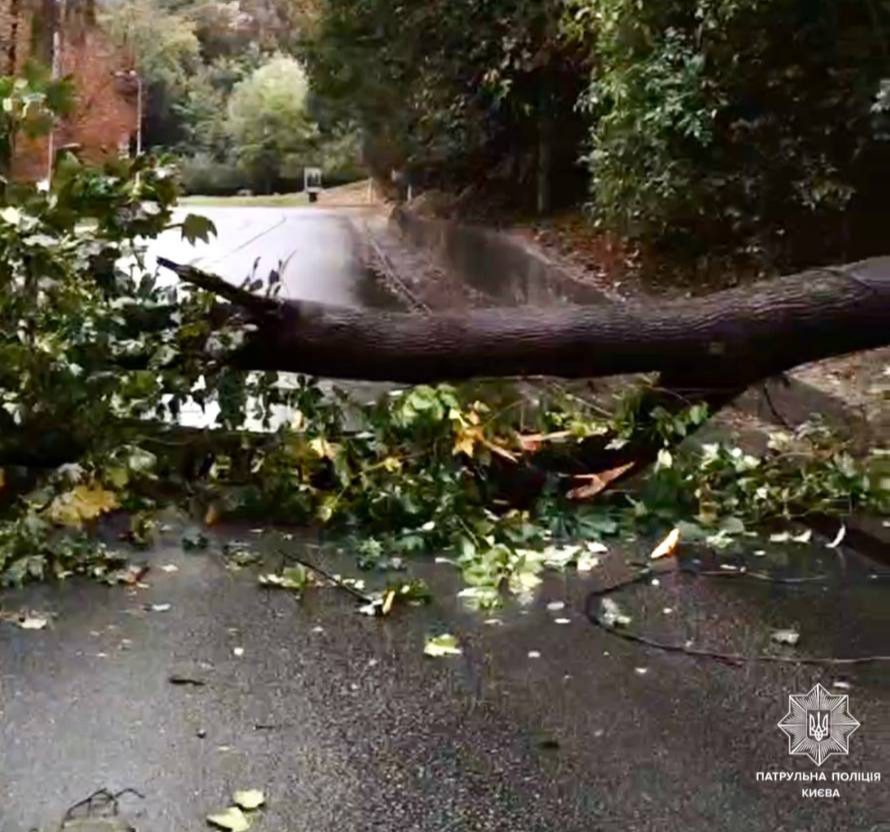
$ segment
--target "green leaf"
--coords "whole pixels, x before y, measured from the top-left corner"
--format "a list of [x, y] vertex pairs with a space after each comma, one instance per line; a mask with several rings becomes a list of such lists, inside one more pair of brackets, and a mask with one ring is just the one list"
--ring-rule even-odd
[[272, 588], [279, 588], [299, 593], [303, 591], [309, 583], [309, 573], [307, 569], [301, 565], [284, 568], [280, 574], [271, 573], [263, 574], [258, 577], [258, 581], [261, 586]]
[[201, 531], [193, 531], [183, 535], [181, 539], [182, 548], [186, 551], [202, 550], [208, 548], [209, 540]]
[[445, 657], [461, 655], [462, 651], [455, 636], [448, 634], [441, 634], [441, 635], [429, 638], [424, 647], [424, 655], [431, 657]]
[[216, 236], [217, 232], [215, 224], [208, 218], [202, 215], [196, 214], [190, 214], [185, 217], [181, 227], [182, 238], [187, 240], [192, 246], [198, 240], [209, 243], [210, 235]]

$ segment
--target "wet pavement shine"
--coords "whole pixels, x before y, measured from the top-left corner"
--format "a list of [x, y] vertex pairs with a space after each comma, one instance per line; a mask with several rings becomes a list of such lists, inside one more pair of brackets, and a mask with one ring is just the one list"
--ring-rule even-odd
[[[552, 574], [527, 606], [510, 601], [493, 625], [454, 598], [460, 582], [451, 567], [420, 560], [414, 571], [431, 580], [434, 602], [380, 619], [358, 615], [352, 597], [334, 588], [311, 589], [303, 599], [258, 587], [256, 567], [228, 570], [216, 544], [206, 553], [185, 553], [173, 533], [154, 551], [146, 588], [113, 588], [82, 580], [3, 593], [3, 608], [52, 611], [47, 629], [27, 632], [10, 623], [0, 624], [0, 830], [56, 830], [66, 808], [98, 789], [135, 789], [145, 797], [122, 799], [122, 809], [139, 832], [183, 832], [206, 829], [205, 816], [226, 806], [234, 789], [261, 788], [268, 799], [252, 828], [269, 832], [399, 829], [438, 832], [448, 830], [881, 830], [890, 818], [890, 669], [885, 663], [832, 667], [760, 663], [726, 664], [631, 644], [590, 623], [583, 613], [588, 594], [626, 575], [625, 553], [612, 552], [590, 576]], [[744, 654], [856, 656], [888, 651], [888, 586], [878, 568], [848, 551], [842, 559], [815, 546], [773, 551], [762, 569], [775, 576], [818, 575], [825, 579], [801, 584], [669, 574], [622, 590], [614, 597], [633, 619], [629, 629], [658, 639]], [[831, 756], [819, 770], [806, 758], [788, 756], [788, 741], [775, 725], [787, 712], [789, 694], [805, 693], [817, 682], [849, 697], [850, 711], [862, 725], [850, 740], [850, 756]], [[840, 783], [838, 798], [805, 797], [802, 790], [820, 783], [758, 782], [757, 772], [881, 772], [882, 782]], [[454, 632], [465, 649], [462, 656], [438, 660], [422, 656], [427, 635]], [[288, 544], [297, 555], [355, 574], [355, 567], [303, 540]], [[793, 625], [802, 635], [795, 649], [772, 644], [771, 630]], [[546, 608], [553, 600], [566, 602], [559, 613]]]
[[[149, 265], [159, 253], [174, 261], [207, 270], [237, 284], [248, 278], [266, 279], [274, 269], [280, 276], [280, 297], [321, 302], [348, 307], [395, 307], [398, 301], [369, 274], [361, 256], [366, 220], [375, 214], [372, 209], [202, 207], [177, 210], [173, 222], [180, 222], [188, 214], [200, 214], [214, 222], [217, 231], [208, 241], [190, 245], [176, 228], [160, 236], [149, 248]], [[161, 272], [162, 279], [175, 280], [170, 274]]]

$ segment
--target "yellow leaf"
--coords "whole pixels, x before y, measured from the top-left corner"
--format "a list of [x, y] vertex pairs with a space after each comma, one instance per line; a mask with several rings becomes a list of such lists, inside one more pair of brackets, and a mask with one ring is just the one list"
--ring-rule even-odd
[[116, 494], [106, 490], [100, 485], [94, 483], [78, 485], [71, 490], [60, 495], [55, 498], [48, 509], [48, 515], [53, 522], [66, 526], [80, 527], [84, 521], [94, 520], [102, 514], [117, 508], [119, 504]]
[[0, 490], [2, 490], [5, 486], [5, 474], [4, 469], [0, 468]]
[[457, 640], [453, 635], [447, 634], [444, 634], [427, 639], [424, 649], [424, 655], [431, 657], [442, 657], [459, 655], [463, 652]]
[[333, 461], [336, 457], [339, 451], [339, 446], [329, 442], [325, 437], [316, 437], [309, 442], [309, 447], [321, 458]]
[[265, 799], [263, 792], [257, 789], [250, 789], [236, 791], [233, 796], [233, 800], [234, 804], [243, 810], [252, 811], [264, 805]]
[[246, 832], [250, 827], [250, 822], [243, 813], [237, 806], [233, 806], [215, 814], [208, 815], [206, 819], [209, 824], [227, 832]]
[[213, 526], [219, 521], [221, 514], [219, 507], [217, 503], [210, 503], [205, 511], [204, 522], [206, 526]]
[[382, 615], [388, 615], [392, 608], [396, 595], [396, 591], [391, 589], [385, 594], [381, 610]]
[[650, 559], [654, 560], [673, 555], [679, 542], [680, 536], [679, 528], [674, 528], [651, 553]]
[[474, 451], [476, 443], [482, 440], [482, 433], [479, 428], [467, 427], [460, 430], [456, 435], [453, 450], [453, 456], [462, 453], [472, 458], [474, 455]]

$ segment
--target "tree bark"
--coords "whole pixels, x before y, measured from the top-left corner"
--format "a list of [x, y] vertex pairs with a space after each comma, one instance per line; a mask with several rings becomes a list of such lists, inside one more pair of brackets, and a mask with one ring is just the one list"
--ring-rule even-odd
[[233, 302], [258, 327], [229, 361], [243, 369], [289, 371], [326, 377], [415, 383], [483, 377], [545, 375], [574, 378], [657, 371], [677, 388], [738, 389], [801, 364], [846, 353], [890, 344], [890, 258], [878, 258], [835, 269], [821, 269], [693, 299], [601, 306], [503, 309], [427, 315], [341, 308], [300, 301], [280, 301], [254, 296], [192, 268], [159, 261], [189, 282], [210, 290]]
[[[649, 414], [655, 406], [677, 411], [693, 402], [705, 402], [713, 414], [753, 383], [803, 363], [890, 344], [890, 258], [873, 259], [841, 268], [818, 270], [691, 300], [593, 307], [525, 308], [430, 315], [347, 309], [299, 301], [284, 301], [255, 295], [204, 272], [159, 258], [159, 264], [175, 271], [185, 281], [212, 292], [231, 303], [215, 307], [211, 326], [218, 326], [235, 316], [256, 324], [244, 347], [226, 358], [230, 364], [247, 370], [277, 370], [337, 378], [419, 383], [482, 377], [544, 375], [581, 378], [638, 372], [660, 372], [659, 385], [651, 390], [644, 412]], [[40, 444], [8, 428], [0, 445], [0, 464], [55, 465], [77, 458], [83, 449], [69, 436], [42, 431]], [[607, 437], [597, 437], [576, 448], [573, 471], [605, 471], [633, 462], [629, 476], [653, 459], [661, 443], [645, 436], [619, 448], [610, 448]]]

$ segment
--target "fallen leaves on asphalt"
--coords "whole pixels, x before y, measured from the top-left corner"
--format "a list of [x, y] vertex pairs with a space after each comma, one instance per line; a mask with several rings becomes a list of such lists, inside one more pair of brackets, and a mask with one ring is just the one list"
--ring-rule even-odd
[[461, 655], [462, 651], [459, 645], [456, 637], [450, 634], [441, 634], [441, 635], [429, 638], [424, 647], [424, 655], [431, 657], [443, 657]]
[[235, 806], [231, 806], [221, 812], [209, 815], [205, 818], [209, 824], [227, 832], [247, 832], [250, 827], [250, 822], [239, 807]]
[[792, 628], [774, 630], [771, 635], [771, 637], [774, 642], [791, 646], [795, 646], [798, 642], [800, 638], [800, 633]]
[[650, 559], [654, 560], [670, 556], [674, 554], [680, 539], [680, 532], [678, 528], [674, 528], [668, 534], [655, 548], [650, 555]]
[[111, 572], [104, 579], [109, 585], [119, 584], [127, 586], [138, 586], [151, 569], [147, 563], [133, 563], [119, 569]]
[[37, 630], [44, 629], [48, 623], [48, 619], [40, 616], [27, 616], [19, 621], [18, 624], [21, 629], [30, 630]]
[[775, 533], [770, 536], [769, 541], [775, 543], [783, 543], [792, 542], [802, 544], [806, 544], [811, 541], [813, 533], [811, 529], [807, 529], [796, 535], [787, 532]]
[[265, 795], [261, 790], [257, 789], [236, 790], [232, 796], [233, 805], [220, 812], [208, 815], [206, 819], [209, 824], [227, 832], [245, 832], [250, 828], [251, 822], [246, 812], [252, 812], [265, 805]]
[[209, 544], [208, 538], [201, 531], [193, 531], [184, 534], [181, 539], [181, 543], [183, 550], [188, 551], [202, 550], [207, 548]]
[[47, 627], [51, 616], [47, 613], [24, 610], [14, 612], [12, 611], [0, 611], [0, 621], [5, 621], [14, 624], [20, 628], [26, 630], [41, 630]]
[[601, 600], [602, 621], [607, 627], [626, 626], [631, 623], [631, 617], [625, 614], [618, 604], [613, 599], [606, 597]]
[[264, 587], [288, 590], [299, 594], [310, 584], [310, 572], [303, 566], [298, 564], [283, 569], [280, 574], [272, 573], [261, 574], [258, 578], [259, 584]]
[[233, 796], [233, 802], [239, 807], [244, 810], [251, 811], [261, 807], [265, 802], [265, 797], [263, 791], [256, 789], [249, 789], [236, 791]]

